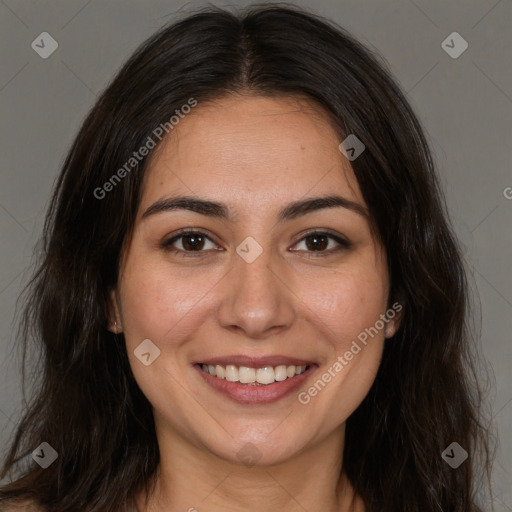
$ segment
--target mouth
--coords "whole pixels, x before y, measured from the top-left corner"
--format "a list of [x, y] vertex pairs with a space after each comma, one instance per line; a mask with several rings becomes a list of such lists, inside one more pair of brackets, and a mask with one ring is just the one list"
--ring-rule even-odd
[[247, 385], [266, 386], [277, 382], [281, 382], [294, 377], [303, 373], [311, 367], [308, 365], [279, 365], [275, 367], [267, 366], [259, 368], [231, 365], [208, 365], [203, 363], [201, 366], [202, 371], [222, 380], [223, 379], [230, 382], [236, 382]]
[[[276, 358], [261, 360], [237, 357], [220, 360], [213, 360], [195, 363], [194, 367], [209, 386], [218, 392], [240, 403], [252, 404], [257, 403], [268, 403], [276, 401], [288, 395], [298, 388], [314, 371], [318, 367], [315, 363], [287, 358], [282, 358], [276, 365]], [[303, 364], [290, 364], [292, 363], [305, 363]]]

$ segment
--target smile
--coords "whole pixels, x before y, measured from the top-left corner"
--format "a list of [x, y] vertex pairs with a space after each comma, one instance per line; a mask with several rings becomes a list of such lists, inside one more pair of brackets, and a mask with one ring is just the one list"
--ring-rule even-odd
[[274, 366], [269, 364], [262, 365], [257, 363], [249, 366], [230, 364], [226, 361], [220, 364], [209, 361], [203, 363], [199, 362], [193, 366], [210, 389], [241, 404], [266, 404], [282, 399], [297, 390], [319, 366], [315, 364], [278, 364]]
[[268, 385], [277, 382], [281, 382], [287, 379], [303, 373], [310, 367], [306, 365], [301, 365], [297, 366], [293, 365], [279, 365], [275, 367], [269, 366], [259, 368], [255, 368], [243, 366], [229, 365], [224, 366], [220, 365], [210, 365], [202, 364], [201, 367], [203, 371], [219, 379], [224, 379], [230, 382], [237, 382], [248, 385]]

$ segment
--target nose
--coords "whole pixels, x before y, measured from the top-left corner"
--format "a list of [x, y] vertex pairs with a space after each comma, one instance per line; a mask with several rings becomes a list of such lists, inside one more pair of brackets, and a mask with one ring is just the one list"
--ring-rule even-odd
[[224, 328], [242, 333], [247, 337], [255, 339], [263, 339], [289, 329], [296, 317], [295, 296], [290, 287], [289, 267], [269, 250], [265, 250], [258, 258], [250, 263], [247, 262], [237, 254], [234, 255], [233, 267], [226, 276], [223, 285], [220, 304], [217, 310], [218, 322]]

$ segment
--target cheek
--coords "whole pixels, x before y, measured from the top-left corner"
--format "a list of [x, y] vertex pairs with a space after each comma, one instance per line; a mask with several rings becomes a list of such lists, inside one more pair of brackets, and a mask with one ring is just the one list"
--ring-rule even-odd
[[202, 301], [205, 295], [212, 286], [213, 278], [206, 279], [189, 269], [186, 274], [176, 273], [170, 274], [168, 269], [161, 265], [153, 265], [139, 263], [135, 257], [125, 265], [124, 277], [121, 283], [121, 289], [123, 326], [128, 344], [136, 343], [140, 339], [149, 338], [163, 344], [165, 339], [167, 345], [178, 328], [181, 336], [186, 336], [187, 325], [194, 324], [193, 318], [200, 314]]
[[[149, 338], [168, 342], [173, 331], [179, 329], [180, 337], [186, 337], [186, 331], [191, 330], [204, 315], [204, 310], [213, 306], [212, 301], [215, 297], [215, 284], [220, 281], [224, 273], [188, 268], [171, 274], [167, 266], [144, 261], [135, 254], [126, 264], [121, 285], [123, 326], [128, 341]], [[303, 315], [310, 318], [310, 322], [325, 330], [326, 339], [336, 338], [340, 344], [353, 339], [364, 329], [374, 324], [386, 307], [387, 289], [385, 274], [379, 269], [371, 265], [366, 265], [349, 265], [345, 270], [333, 270], [323, 273], [301, 273], [292, 278], [289, 287], [297, 291], [298, 300], [296, 307], [303, 310]]]
[[325, 279], [303, 280], [300, 295], [311, 314], [311, 320], [323, 330], [332, 347], [339, 351], [349, 345], [362, 332], [367, 328], [374, 325], [380, 314], [385, 312], [387, 301], [387, 281], [384, 273], [371, 267], [362, 267], [353, 266], [345, 271], [334, 271]]
[[311, 288], [306, 302], [311, 310], [310, 320], [321, 332], [329, 347], [316, 378], [307, 389], [303, 390], [298, 398], [301, 406], [306, 406], [307, 415], [323, 417], [322, 428], [324, 432], [335, 428], [347, 420], [360, 404], [368, 393], [373, 383], [379, 367], [384, 343], [384, 334], [382, 330], [372, 337], [367, 334], [369, 328], [372, 328], [386, 310], [387, 300], [387, 275], [369, 267], [364, 268], [353, 266], [350, 270], [334, 272], [330, 279]]

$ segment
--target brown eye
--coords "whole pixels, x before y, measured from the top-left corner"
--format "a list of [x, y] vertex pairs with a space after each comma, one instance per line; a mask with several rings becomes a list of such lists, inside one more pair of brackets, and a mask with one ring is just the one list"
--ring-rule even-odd
[[321, 234], [319, 235], [315, 234], [313, 235], [309, 235], [305, 237], [306, 245], [309, 250], [315, 251], [319, 250], [321, 251], [326, 249], [329, 244], [329, 237]]
[[200, 250], [203, 248], [205, 241], [205, 237], [200, 234], [188, 234], [183, 236], [182, 237], [182, 245], [185, 250], [192, 250], [190, 251]]
[[347, 249], [351, 247], [351, 244], [346, 240], [338, 236], [325, 232], [312, 232], [302, 238], [297, 245], [304, 243], [306, 249], [293, 249], [296, 250], [304, 250], [308, 252], [326, 253], [326, 255], [336, 252], [343, 249]]
[[[195, 252], [198, 253], [205, 252], [209, 249], [214, 249], [217, 247], [209, 237], [205, 233], [198, 231], [188, 231], [186, 232], [182, 232], [163, 243], [163, 248], [167, 250], [175, 250], [175, 252], [191, 253]], [[211, 247], [207, 247], [208, 241], [211, 245]]]

